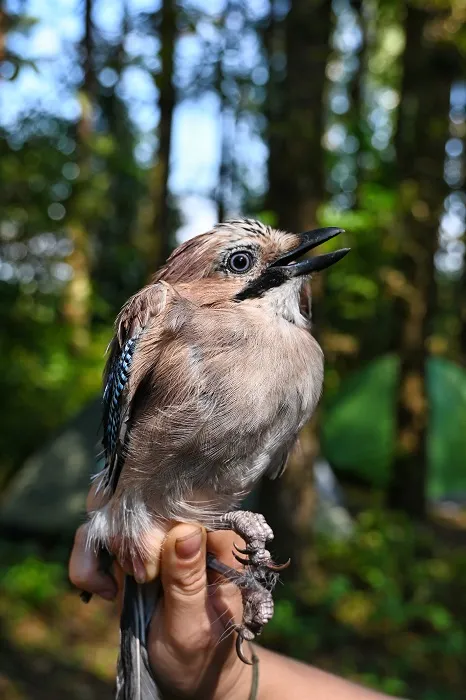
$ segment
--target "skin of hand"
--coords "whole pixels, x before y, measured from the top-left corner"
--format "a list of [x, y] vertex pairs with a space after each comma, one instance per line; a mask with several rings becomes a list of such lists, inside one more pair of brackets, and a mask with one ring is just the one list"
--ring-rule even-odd
[[155, 540], [154, 545], [160, 552], [159, 564], [138, 562], [132, 568], [130, 562], [123, 562], [123, 569], [115, 565], [113, 578], [99, 571], [97, 559], [93, 552], [86, 547], [86, 524], [77, 530], [69, 567], [70, 580], [77, 587], [96, 594], [108, 600], [119, 598], [120, 584], [123, 578], [123, 572], [135, 574], [138, 568], [138, 578], [148, 581], [160, 573], [164, 597], [157, 607], [149, 632], [149, 657], [158, 683], [164, 691], [164, 697], [216, 699], [248, 698], [252, 678], [251, 667], [244, 664], [238, 659], [234, 646], [235, 636], [231, 629], [231, 621], [241, 621], [242, 611], [241, 597], [235, 585], [221, 581], [214, 572], [206, 571], [206, 551], [211, 552], [228, 565], [240, 567], [232, 555], [233, 541], [241, 547], [241, 541], [231, 532], [206, 533], [202, 528], [187, 524], [178, 524], [170, 530], [160, 550], [160, 541]]
[[[114, 577], [100, 572], [96, 555], [86, 546], [87, 524], [77, 530], [69, 565], [69, 573], [72, 583], [79, 588], [99, 595], [108, 601], [118, 599], [121, 607], [121, 592], [124, 573], [132, 574], [141, 582], [148, 582], [160, 574], [163, 590], [163, 599], [158, 605], [150, 626], [148, 651], [152, 668], [167, 700], [178, 698], [205, 700], [245, 700], [249, 697], [252, 680], [252, 668], [239, 661], [234, 645], [235, 635], [230, 633], [231, 621], [240, 622], [242, 617], [242, 605], [240, 593], [234, 585], [223, 581], [214, 572], [206, 571], [206, 551], [211, 552], [227, 565], [240, 568], [232, 554], [233, 541], [240, 547], [244, 544], [231, 532], [206, 533], [201, 527], [180, 523], [171, 529], [163, 543], [154, 532], [153, 544], [154, 557], [149, 561], [126, 561], [114, 566]], [[366, 689], [304, 664], [255, 646], [254, 650], [260, 660], [258, 700], [329, 700], [389, 700], [387, 696]], [[90, 509], [95, 501], [92, 491], [87, 504]], [[245, 655], [250, 650], [244, 645]]]

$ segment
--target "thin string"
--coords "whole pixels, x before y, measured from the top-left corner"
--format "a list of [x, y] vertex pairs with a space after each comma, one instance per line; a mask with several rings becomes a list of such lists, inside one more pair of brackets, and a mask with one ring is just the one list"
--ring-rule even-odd
[[252, 667], [252, 681], [251, 688], [249, 696], [249, 700], [257, 700], [258, 689], [259, 685], [259, 659], [254, 650], [254, 647], [250, 643]]

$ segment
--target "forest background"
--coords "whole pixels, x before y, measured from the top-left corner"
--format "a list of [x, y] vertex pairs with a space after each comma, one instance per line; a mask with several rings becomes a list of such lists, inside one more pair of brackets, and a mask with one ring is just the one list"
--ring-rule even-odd
[[[344, 262], [313, 281], [313, 326], [327, 358], [324, 398], [317, 417], [302, 435], [302, 448], [281, 483], [264, 483], [255, 498], [277, 531], [276, 554], [282, 558], [292, 554], [293, 565], [278, 593], [277, 615], [263, 636], [269, 646], [393, 694], [429, 700], [457, 700], [466, 688], [466, 551], [466, 380], [465, 149], [466, 127], [466, 2], [458, 0], [0, 0], [0, 491], [5, 503], [26, 460], [49, 441], [65, 422], [98, 398], [105, 349], [117, 310], [148, 278], [178, 242], [206, 230], [217, 221], [243, 214], [295, 232], [326, 224], [346, 228], [338, 243], [353, 248]], [[103, 602], [81, 607], [65, 578], [71, 530], [45, 536], [16, 529], [0, 539], [0, 697], [11, 698], [110, 698], [117, 638], [115, 611]], [[329, 464], [339, 480], [338, 489], [329, 478]], [[316, 484], [312, 463], [320, 465]], [[49, 509], [55, 508], [52, 488]]]

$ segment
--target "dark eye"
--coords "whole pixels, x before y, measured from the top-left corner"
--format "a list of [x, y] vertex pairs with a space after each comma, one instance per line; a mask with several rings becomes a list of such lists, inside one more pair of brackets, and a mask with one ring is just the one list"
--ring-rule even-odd
[[254, 261], [252, 254], [248, 251], [237, 251], [232, 253], [227, 260], [227, 266], [229, 270], [237, 274], [245, 273], [250, 270], [253, 265]]

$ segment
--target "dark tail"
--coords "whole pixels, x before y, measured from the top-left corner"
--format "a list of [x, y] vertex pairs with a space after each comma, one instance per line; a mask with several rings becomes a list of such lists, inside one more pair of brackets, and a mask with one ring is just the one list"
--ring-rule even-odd
[[158, 689], [151, 670], [149, 662], [146, 637], [151, 617], [160, 594], [160, 585], [158, 581], [143, 585], [137, 584], [132, 576], [125, 576], [124, 600], [120, 624], [120, 653], [118, 661], [116, 700], [162, 700], [161, 693]]

